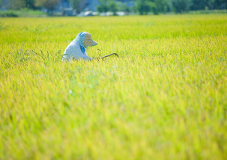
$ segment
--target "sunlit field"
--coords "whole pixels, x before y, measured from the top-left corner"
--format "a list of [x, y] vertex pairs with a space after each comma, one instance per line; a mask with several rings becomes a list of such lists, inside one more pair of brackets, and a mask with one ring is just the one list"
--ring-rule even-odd
[[[155, 160], [160, 159], [227, 159], [227, 27], [227, 14], [210, 14], [208, 15], [173, 15], [151, 16], [105, 17], [37, 18], [0, 18], [0, 159], [35, 159], [39, 160], [74, 159], [122, 160], [137, 159]], [[113, 56], [101, 61], [76, 61], [64, 64], [61, 60], [65, 48], [76, 36], [80, 31], [86, 31], [92, 34], [92, 38], [98, 42], [97, 46], [89, 48], [87, 52], [90, 57], [99, 57], [115, 52], [119, 54], [119, 58]]]

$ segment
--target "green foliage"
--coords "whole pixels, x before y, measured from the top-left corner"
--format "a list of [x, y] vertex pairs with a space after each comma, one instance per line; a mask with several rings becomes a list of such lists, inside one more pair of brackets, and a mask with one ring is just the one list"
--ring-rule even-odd
[[172, 0], [173, 5], [173, 9], [178, 13], [190, 10], [205, 10], [212, 9], [210, 10], [217, 9], [226, 9], [227, 4], [227, 0], [184, 0]]
[[214, 8], [217, 9], [227, 9], [227, 0], [215, 0], [214, 3]]
[[138, 5], [137, 3], [137, 8], [140, 15], [147, 15], [150, 10], [151, 10], [151, 6], [154, 5], [153, 3], [148, 1], [149, 0], [139, 0]]
[[191, 9], [194, 10], [205, 10], [206, 7], [210, 8], [208, 9], [213, 9], [213, 4], [215, 0], [192, 0], [192, 4]]
[[139, 0], [137, 5], [138, 13], [139, 11], [140, 15], [147, 14], [151, 11], [152, 12], [156, 15], [160, 13], [165, 13], [167, 9], [167, 4], [166, 0]]
[[35, 9], [36, 8], [35, 5], [35, 0], [24, 0], [25, 2], [26, 8], [31, 9]]
[[[155, 5], [155, 10], [158, 10], [156, 12], [159, 13], [165, 13], [167, 9], [167, 1], [165, 0], [155, 0], [153, 1]], [[155, 12], [153, 13], [157, 14]]]
[[9, 1], [10, 7], [10, 9], [18, 10], [26, 7], [26, 4], [24, 0], [11, 0]]
[[[190, 10], [196, 11], [197, 10], [213, 10], [218, 9], [218, 10], [222, 9], [222, 10], [227, 8], [227, 0], [136, 0], [136, 6], [133, 8], [129, 8], [126, 4], [126, 3], [121, 4], [116, 0], [100, 0], [101, 5], [100, 6], [99, 5], [97, 9], [100, 13], [103, 12], [107, 13], [106, 12], [110, 11], [114, 12], [115, 15], [117, 10], [119, 10], [127, 12], [134, 11], [138, 11], [140, 15], [141, 14], [148, 14], [149, 12], [153, 12], [153, 14], [157, 14], [161, 13], [172, 12], [180, 13], [189, 11]], [[33, 9], [37, 9], [43, 7], [47, 8], [49, 13], [51, 14], [54, 8], [59, 2], [59, 0], [9, 0], [9, 3], [10, 9], [16, 10], [25, 9], [23, 8]], [[69, 0], [72, 6], [78, 13], [81, 12], [81, 4], [82, 4], [86, 5], [86, 1], [78, 0]], [[1, 5], [1, 0], [0, 1], [0, 7]]]
[[109, 3], [110, 5], [110, 0], [100, 0], [100, 4], [97, 8], [98, 12], [100, 13], [104, 12], [105, 13], [109, 11], [110, 10], [110, 6]]
[[126, 12], [130, 12], [130, 8], [128, 7], [126, 3], [121, 3], [120, 5], [120, 9], [118, 10]]
[[59, 3], [59, 0], [35, 0], [35, 5], [38, 7], [43, 7], [49, 10], [49, 11], [53, 11], [54, 7]]
[[118, 7], [116, 2], [115, 1], [111, 1], [113, 2], [110, 2], [109, 7], [109, 11], [113, 12], [114, 15], [118, 15], [115, 13], [118, 11]]
[[159, 13], [157, 6], [155, 2], [151, 2], [150, 5], [150, 10], [154, 13], [152, 14], [158, 15]]
[[70, 0], [70, 2], [72, 6], [72, 8], [74, 8], [79, 14], [81, 12], [81, 8], [79, 4], [80, 4], [81, 0]]
[[46, 14], [42, 12], [37, 10], [22, 9], [20, 10], [14, 10], [0, 11], [0, 17], [46, 17]]
[[35, 4], [35, 0], [9, 0], [10, 8], [16, 10], [17, 10], [25, 8], [32, 9], [36, 9]]
[[172, 0], [172, 5], [176, 13], [181, 13], [189, 11], [191, 4], [191, 0]]
[[18, 17], [18, 14], [14, 13], [16, 12], [10, 11], [4, 11], [0, 12], [0, 17]]
[[167, 11], [173, 11], [177, 13], [181, 13], [186, 12], [190, 10], [199, 10], [218, 9], [226, 9], [227, 4], [227, 0], [138, 0], [137, 7], [138, 12], [141, 14], [146, 14], [151, 11], [155, 14], [164, 13]]
[[102, 4], [98, 6], [97, 9], [99, 13], [105, 12], [106, 13], [109, 9], [108, 5], [104, 4]]

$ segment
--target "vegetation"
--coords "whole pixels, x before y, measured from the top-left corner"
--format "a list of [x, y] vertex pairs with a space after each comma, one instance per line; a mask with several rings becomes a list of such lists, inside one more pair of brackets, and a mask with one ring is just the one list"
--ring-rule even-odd
[[[0, 19], [0, 107], [0, 159], [123, 159], [227, 159], [227, 70], [226, 57], [227, 47], [227, 16], [224, 14], [205, 15], [138, 16], [122, 17], [51, 18], [8, 18]], [[86, 31], [92, 34], [93, 39], [98, 42], [97, 46], [92, 47], [87, 50], [89, 56], [96, 57], [117, 52], [121, 58], [111, 57], [103, 61], [77, 61], [64, 64], [61, 60], [65, 47], [82, 31]]]
[[38, 7], [43, 7], [47, 9], [47, 13], [51, 15], [52, 15], [52, 11], [53, 13], [54, 7], [61, 1], [59, 0], [35, 0], [35, 5]]
[[14, 10], [0, 11], [0, 17], [46, 17], [46, 14], [40, 11], [36, 10], [24, 9], [20, 9], [22, 10]]
[[97, 9], [99, 13], [104, 12], [106, 15], [106, 11], [107, 13], [110, 9], [109, 3], [111, 3], [107, 0], [100, 0], [100, 4], [101, 3], [97, 8]]
[[142, 14], [149, 14], [147, 13], [152, 12], [155, 14], [170, 12], [182, 13], [187, 12], [193, 10], [207, 10], [212, 9], [210, 10], [217, 9], [225, 9], [226, 11], [227, 4], [227, 0], [137, 0], [137, 8], [139, 13]]
[[79, 14], [81, 11], [81, 9], [79, 5], [81, 1], [82, 0], [70, 0], [70, 2], [72, 6], [72, 8], [74, 8]]
[[18, 17], [18, 14], [14, 13], [16, 12], [10, 11], [2, 11], [4, 12], [0, 12], [0, 17]]
[[191, 0], [173, 0], [172, 3], [172, 5], [176, 13], [181, 13], [187, 11], [189, 11], [190, 5]]
[[[124, 11], [128, 14], [129, 12], [133, 13], [136, 12], [142, 15], [144, 14], [148, 14], [152, 12], [154, 14], [171, 13], [175, 12], [176, 13], [183, 13], [191, 11], [204, 10], [208, 11], [211, 10], [227, 10], [227, 0], [131, 0], [136, 5], [127, 6], [127, 3], [122, 3], [118, 0], [99, 0], [100, 4], [97, 8], [98, 13], [104, 12], [105, 13], [109, 11], [116, 15], [117, 11]], [[1, 7], [1, 1], [3, 1], [6, 3], [2, 8], [16, 10], [27, 9], [38, 10], [42, 8], [47, 8], [47, 14], [52, 16], [55, 8], [57, 4], [59, 4], [60, 0], [4, 0], [0, 0], [0, 5]], [[82, 6], [86, 6], [86, 1], [78, 0], [64, 0], [70, 2], [72, 8], [76, 10], [77, 14], [84, 10], [83, 9]]]
[[[149, 4], [149, 2], [145, 0], [141, 0], [138, 4], [137, 7], [140, 15], [148, 14], [149, 10], [150, 12], [151, 4]], [[155, 13], [156, 15], [156, 12]]]
[[109, 6], [110, 9], [109, 9], [112, 13], [113, 11], [113, 15], [117, 15], [118, 7], [116, 3], [117, 2], [111, 2]]
[[8, 0], [7, 4], [9, 5], [10, 9], [15, 9], [13, 10], [17, 9], [16, 10], [25, 8], [32, 9], [36, 9], [35, 4], [35, 0]]

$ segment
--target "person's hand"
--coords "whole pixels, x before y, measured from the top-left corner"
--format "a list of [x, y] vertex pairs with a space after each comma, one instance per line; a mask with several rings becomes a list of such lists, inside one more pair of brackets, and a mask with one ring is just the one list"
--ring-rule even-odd
[[95, 57], [97, 58], [93, 58], [92, 60], [97, 60], [98, 61], [102, 58], [98, 57]]

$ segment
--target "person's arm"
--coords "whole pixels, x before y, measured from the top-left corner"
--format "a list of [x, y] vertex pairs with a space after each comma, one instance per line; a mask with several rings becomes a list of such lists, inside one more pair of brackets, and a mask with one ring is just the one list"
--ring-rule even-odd
[[70, 50], [71, 56], [73, 60], [88, 60], [91, 58], [86, 55], [88, 54], [83, 54], [81, 50], [80, 49], [78, 44], [72, 44], [74, 45], [70, 46]]

